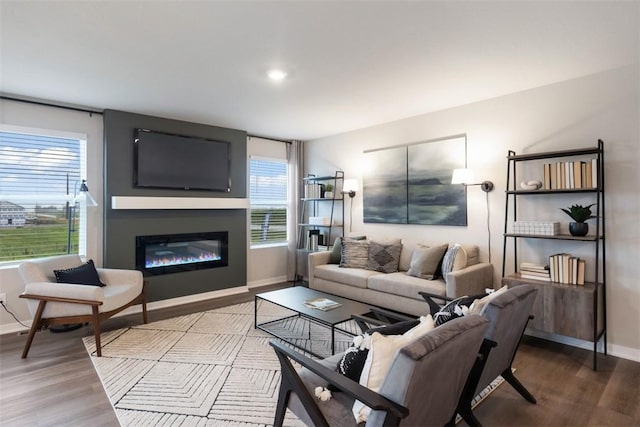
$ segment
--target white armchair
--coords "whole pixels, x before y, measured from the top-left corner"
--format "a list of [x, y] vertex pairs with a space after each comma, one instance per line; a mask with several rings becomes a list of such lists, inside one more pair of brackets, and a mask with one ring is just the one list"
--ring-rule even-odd
[[138, 304], [142, 305], [143, 322], [147, 324], [147, 314], [144, 293], [144, 283], [142, 273], [136, 270], [97, 268], [100, 281], [107, 286], [99, 286], [57, 283], [54, 270], [62, 270], [80, 266], [84, 263], [78, 255], [64, 255], [20, 263], [19, 269], [20, 274], [25, 284], [25, 291], [19, 296], [26, 299], [28, 307], [33, 317], [33, 322], [21, 358], [26, 358], [36, 332], [41, 328], [55, 325], [93, 322], [97, 356], [101, 357], [100, 323], [130, 306]]

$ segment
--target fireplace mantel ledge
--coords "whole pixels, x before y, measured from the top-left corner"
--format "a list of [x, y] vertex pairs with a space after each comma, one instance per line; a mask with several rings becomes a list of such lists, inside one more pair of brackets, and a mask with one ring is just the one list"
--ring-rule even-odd
[[111, 201], [111, 208], [118, 210], [129, 209], [127, 210], [140, 209], [241, 209], [249, 209], [249, 200], [246, 198], [218, 198], [184, 197], [121, 196], [112, 196]]

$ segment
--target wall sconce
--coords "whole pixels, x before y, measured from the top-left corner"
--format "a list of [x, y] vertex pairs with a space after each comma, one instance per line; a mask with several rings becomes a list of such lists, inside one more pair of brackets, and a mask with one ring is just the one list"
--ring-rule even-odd
[[356, 193], [359, 189], [358, 185], [358, 181], [355, 179], [345, 179], [343, 183], [343, 188], [342, 193], [347, 194], [348, 194], [350, 198], [351, 198], [355, 197]]
[[489, 192], [493, 190], [494, 186], [493, 182], [489, 181], [484, 181], [480, 183], [475, 182], [474, 174], [472, 169], [454, 169], [452, 177], [451, 184], [461, 184], [467, 186], [472, 186], [479, 185], [484, 192]]
[[352, 230], [352, 220], [353, 200], [359, 188], [357, 179], [345, 179], [343, 183], [343, 187], [342, 192], [344, 194], [348, 194], [351, 200], [349, 212], [350, 220], [349, 232], [353, 231]]

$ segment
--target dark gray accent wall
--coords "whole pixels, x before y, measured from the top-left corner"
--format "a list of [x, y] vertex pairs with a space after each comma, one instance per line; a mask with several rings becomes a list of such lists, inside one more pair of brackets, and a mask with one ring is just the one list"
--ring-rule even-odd
[[[237, 130], [111, 110], [106, 110], [104, 114], [105, 160], [105, 181], [104, 267], [135, 269], [135, 236], [142, 235], [188, 233], [207, 231], [229, 231], [229, 265], [224, 267], [148, 277], [146, 290], [149, 302], [246, 285], [247, 211], [243, 209], [169, 210], [111, 210], [111, 196], [126, 196], [246, 198], [246, 184], [246, 131]], [[221, 192], [139, 188], [134, 188], [134, 131], [136, 127], [176, 134], [231, 142], [231, 189], [229, 193]]]

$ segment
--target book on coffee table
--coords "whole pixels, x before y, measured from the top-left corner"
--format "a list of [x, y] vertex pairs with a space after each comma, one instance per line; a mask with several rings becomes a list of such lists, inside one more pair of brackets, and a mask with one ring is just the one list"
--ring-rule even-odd
[[327, 311], [341, 306], [341, 304], [337, 302], [331, 300], [327, 298], [319, 297], [321, 298], [316, 298], [304, 301], [304, 305], [310, 308], [318, 309], [323, 311]]

